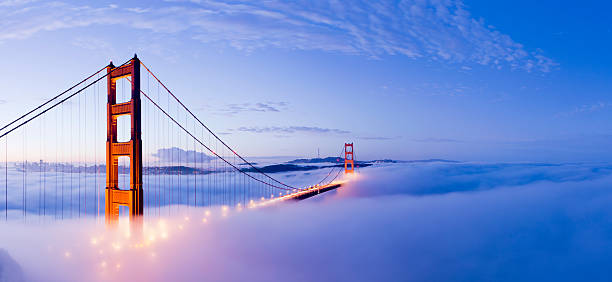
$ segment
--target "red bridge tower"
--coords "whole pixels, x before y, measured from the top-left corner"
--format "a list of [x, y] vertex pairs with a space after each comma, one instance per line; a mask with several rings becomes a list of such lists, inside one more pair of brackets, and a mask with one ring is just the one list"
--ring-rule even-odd
[[[119, 206], [128, 206], [130, 217], [132, 219], [143, 214], [142, 167], [141, 113], [140, 86], [140, 62], [136, 55], [129, 63], [116, 68], [111, 62], [107, 69], [107, 89], [108, 93], [107, 114], [106, 168], [105, 214], [107, 223], [111, 223], [119, 218]], [[118, 158], [126, 155], [130, 160], [130, 186], [128, 190], [119, 189], [118, 182], [119, 175]], [[131, 139], [127, 142], [117, 142], [117, 117], [128, 114], [131, 118]], [[127, 102], [116, 104], [116, 81], [123, 78], [129, 78], [131, 85], [131, 99]]]
[[[353, 147], [353, 143], [345, 143], [345, 161], [344, 165], [346, 174], [355, 172], [354, 171], [354, 160]], [[350, 164], [350, 169], [349, 167]]]

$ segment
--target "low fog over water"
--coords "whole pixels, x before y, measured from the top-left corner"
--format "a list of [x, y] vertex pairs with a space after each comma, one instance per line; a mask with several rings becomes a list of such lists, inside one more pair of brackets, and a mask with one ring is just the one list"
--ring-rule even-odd
[[[72, 281], [120, 280], [134, 279], [142, 281], [289, 281], [429, 281], [608, 280], [612, 277], [610, 249], [612, 245], [612, 165], [607, 163], [571, 164], [542, 164], [441, 163], [435, 162], [378, 165], [362, 169], [348, 184], [337, 190], [306, 200], [257, 209], [192, 208], [174, 216], [146, 219], [142, 233], [131, 230], [124, 220], [115, 230], [109, 230], [95, 218], [27, 223], [17, 220], [0, 223], [0, 281], [11, 281], [22, 277], [27, 281], [67, 280]], [[317, 173], [306, 176], [301, 171], [299, 178], [318, 177]]]

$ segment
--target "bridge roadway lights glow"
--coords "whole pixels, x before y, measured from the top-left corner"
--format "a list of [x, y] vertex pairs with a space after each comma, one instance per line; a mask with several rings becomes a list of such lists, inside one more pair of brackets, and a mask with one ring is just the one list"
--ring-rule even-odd
[[[185, 229], [191, 221], [190, 216], [184, 216], [180, 221], [175, 224], [169, 224], [163, 219], [157, 221], [157, 223], [129, 222], [124, 221], [116, 223], [114, 232], [91, 237], [90, 242], [91, 246], [96, 252], [100, 256], [100, 260], [97, 264], [102, 272], [108, 271], [108, 267], [118, 272], [121, 267], [121, 257], [126, 250], [133, 249], [139, 249], [148, 250], [150, 259], [154, 259], [158, 256], [155, 252], [154, 245], [170, 239], [170, 231], [179, 232]], [[266, 200], [262, 197], [262, 202], [255, 203], [252, 199], [247, 207], [254, 208], [266, 206], [288, 200], [298, 200], [308, 198], [324, 192], [339, 188], [347, 182], [344, 181], [337, 181], [327, 185], [316, 185], [304, 190], [298, 190], [290, 194], [279, 197]], [[227, 218], [231, 209], [229, 206], [221, 206], [219, 214], [221, 218]], [[206, 209], [200, 224], [206, 224], [210, 221], [212, 213], [210, 209]], [[60, 254], [66, 259], [76, 259], [77, 257], [69, 249]], [[240, 203], [235, 206], [235, 210], [239, 212], [244, 208]], [[140, 227], [134, 232], [133, 225], [137, 223]]]
[[307, 189], [275, 198], [272, 198], [266, 201], [263, 197], [261, 202], [253, 204], [251, 207], [253, 208], [262, 207], [281, 202], [289, 200], [300, 200], [308, 198], [324, 192], [336, 189], [342, 186], [346, 182], [336, 182], [329, 184], [320, 186], [318, 185], [312, 186]]

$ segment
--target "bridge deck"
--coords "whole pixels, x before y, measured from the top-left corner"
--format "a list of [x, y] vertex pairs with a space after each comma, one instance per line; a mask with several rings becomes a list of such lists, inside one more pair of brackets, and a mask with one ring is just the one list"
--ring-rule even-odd
[[292, 197], [288, 199], [297, 200], [303, 200], [317, 195], [325, 192], [339, 188], [341, 186], [340, 182], [335, 184], [330, 184], [311, 189], [292, 194], [289, 194], [293, 196]]
[[336, 189], [342, 186], [342, 183], [333, 183], [331, 184], [314, 187], [304, 190], [275, 198], [256, 204], [255, 207], [259, 207], [281, 202], [291, 200], [297, 201], [306, 199], [317, 195], [322, 193]]

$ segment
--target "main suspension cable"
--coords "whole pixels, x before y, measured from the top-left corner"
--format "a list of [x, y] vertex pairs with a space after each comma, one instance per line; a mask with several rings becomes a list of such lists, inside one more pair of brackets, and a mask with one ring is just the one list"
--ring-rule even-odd
[[[35, 119], [43, 114], [68, 100], [104, 78], [112, 72], [108, 72], [108, 73], [90, 83], [84, 87], [74, 93], [54, 104], [48, 108], [23, 122], [6, 132], [0, 135], [0, 139], [17, 129]], [[61, 94], [46, 102], [37, 108], [38, 109], [47, 104], [51, 101], [64, 94]], [[12, 122], [2, 128], [3, 129], [7, 127], [26, 116], [27, 114]], [[131, 61], [128, 61], [117, 67], [118, 68], [123, 66], [129, 63]], [[70, 88], [71, 89], [82, 83], [80, 81], [78, 84]], [[87, 78], [90, 79], [93, 75]], [[98, 73], [100, 72], [96, 72], [96, 74]], [[35, 111], [36, 110], [31, 111], [31, 112]]]
[[76, 84], [59, 94], [42, 104], [18, 118], [6, 125], [1, 128], [0, 129], [1, 132], [3, 130], [15, 123], [41, 108], [53, 101], [62, 96], [66, 93], [70, 91], [79, 85], [83, 83], [99, 73], [105, 69], [107, 67], [103, 67], [103, 68], [94, 73]]
[[222, 160], [236, 170], [239, 171], [254, 180], [268, 185], [275, 188], [284, 190], [288, 191], [294, 189], [304, 190], [300, 188], [292, 188], [290, 189], [266, 183], [258, 179], [243, 171], [227, 160], [218, 154], [206, 145], [178, 122], [155, 102], [143, 91], [141, 89], [141, 93], [157, 108], [165, 115], [184, 131], [189, 135], [201, 145], [218, 158]]
[[[332, 172], [339, 166], [335, 165], [331, 167], [333, 168], [331, 169], [330, 169], [329, 173], [320, 181], [316, 184], [319, 185], [329, 177], [332, 173]], [[343, 146], [343, 148], [340, 152], [338, 156], [338, 159], [341, 155], [343, 151], [344, 153], [345, 148]]]
[[191, 116], [195, 119], [211, 134], [218, 140], [229, 150], [235, 155], [257, 172], [267, 177], [273, 181], [283, 186], [287, 187], [291, 189], [302, 189], [300, 188], [288, 185], [272, 177], [261, 170], [248, 161], [236, 152], [221, 139], [213, 132], [198, 118], [169, 90], [145, 64], [141, 62], [141, 64], [166, 90]]

